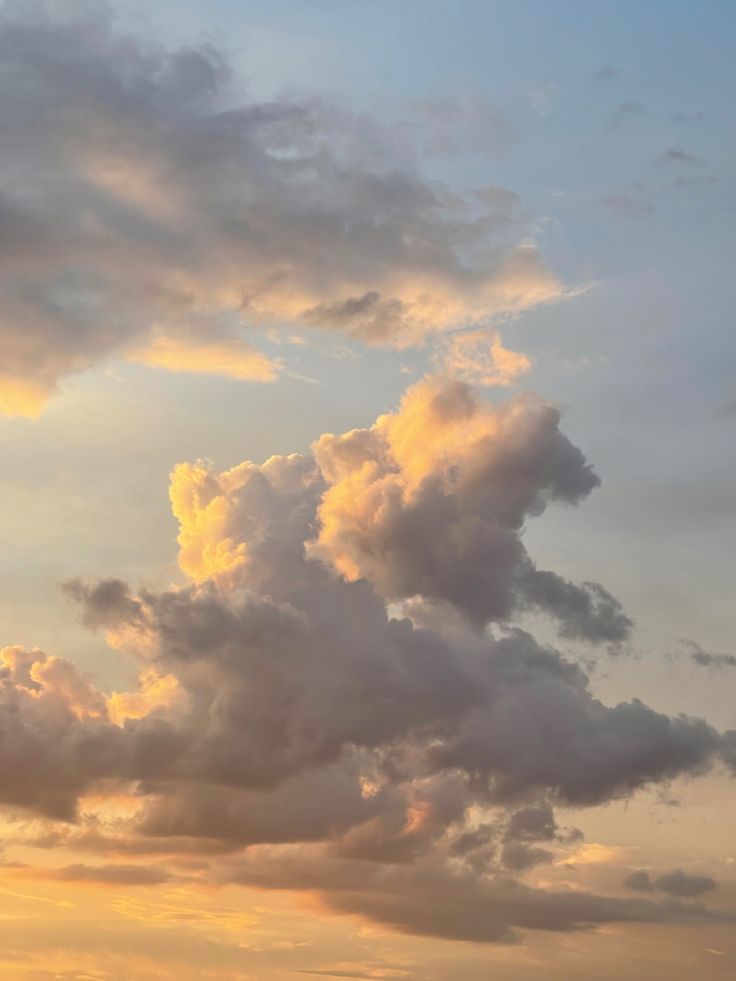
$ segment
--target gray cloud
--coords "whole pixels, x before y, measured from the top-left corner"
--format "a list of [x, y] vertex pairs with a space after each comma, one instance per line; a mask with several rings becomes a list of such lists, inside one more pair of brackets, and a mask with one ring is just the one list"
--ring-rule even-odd
[[709, 652], [705, 650], [698, 644], [694, 641], [689, 639], [682, 639], [681, 642], [688, 651], [690, 660], [695, 664], [701, 667], [718, 670], [727, 668], [736, 667], [736, 655], [728, 653], [721, 653]]
[[691, 898], [716, 889], [718, 885], [712, 877], [705, 875], [688, 874], [680, 869], [676, 869], [659, 876], [653, 883], [658, 890], [680, 898]]
[[686, 151], [681, 146], [673, 146], [668, 148], [660, 155], [655, 159], [655, 163], [662, 165], [696, 166], [702, 165], [703, 161], [695, 155]]
[[526, 601], [530, 606], [551, 612], [560, 620], [560, 636], [572, 639], [580, 639], [595, 643], [608, 643], [615, 645], [627, 639], [633, 626], [632, 620], [624, 613], [620, 602], [598, 583], [590, 582], [579, 585], [566, 580], [552, 572], [533, 569], [522, 580], [522, 591]]
[[270, 860], [267, 852], [254, 851], [235, 867], [221, 870], [226, 881], [237, 881], [265, 888], [302, 888], [318, 891], [328, 907], [344, 912], [359, 913], [385, 925], [413, 933], [480, 942], [513, 943], [519, 939], [519, 930], [565, 931], [587, 929], [606, 922], [651, 922], [691, 924], [729, 922], [729, 915], [711, 911], [701, 905], [603, 897], [583, 891], [557, 891], [531, 888], [507, 876], [489, 877], [476, 875], [466, 868], [449, 868], [434, 861], [385, 868], [332, 863], [322, 855], [296, 850], [282, 856], [279, 864]]
[[[598, 586], [576, 586], [551, 573], [538, 573], [520, 543], [521, 527], [553, 502], [575, 503], [599, 483], [581, 452], [561, 434], [557, 409], [529, 396], [496, 407], [480, 402], [466, 385], [431, 377], [411, 388], [400, 408], [366, 429], [320, 438], [311, 455], [278, 457], [216, 473], [202, 463], [175, 468], [170, 497], [179, 523], [180, 566], [191, 582], [183, 587], [135, 592], [119, 580], [67, 585], [89, 628], [105, 630], [112, 646], [136, 658], [141, 678], [133, 690], [104, 695], [67, 660], [17, 646], [2, 650], [0, 678], [0, 802], [48, 821], [78, 820], [78, 827], [27, 836], [26, 840], [111, 856], [194, 857], [204, 881], [319, 891], [329, 906], [412, 932], [480, 941], [513, 941], [523, 929], [571, 930], [624, 921], [711, 922], [720, 916], [699, 906], [528, 888], [522, 876], [537, 863], [555, 861], [580, 834], [556, 823], [555, 805], [589, 806], [683, 775], [703, 773], [715, 760], [736, 761], [734, 734], [720, 734], [702, 719], [664, 715], [636, 699], [609, 706], [597, 699], [581, 666], [509, 622], [531, 604], [553, 614], [568, 635], [609, 643], [627, 635], [629, 624], [615, 599]], [[109, 823], [78, 814], [79, 798], [125, 792], [136, 802], [130, 817]], [[674, 873], [655, 884], [672, 895], [698, 885]], [[63, 875], [103, 882], [105, 866], [74, 866]]]
[[736, 655], [728, 654], [716, 654], [710, 653], [700, 650], [691, 653], [691, 658], [695, 663], [705, 667], [713, 667], [717, 668], [732, 667], [736, 667]]
[[543, 801], [534, 805], [521, 808], [512, 814], [507, 831], [507, 837], [511, 839], [528, 840], [550, 840], [555, 836], [557, 828], [552, 808], [548, 802]]
[[594, 75], [595, 79], [601, 81], [608, 81], [618, 77], [622, 74], [622, 70], [619, 67], [607, 65], [596, 71]]
[[675, 869], [659, 875], [654, 881], [646, 870], [638, 870], [631, 873], [624, 879], [624, 886], [632, 890], [644, 892], [651, 892], [655, 890], [666, 893], [679, 899], [689, 899], [717, 889], [717, 882], [711, 876], [686, 873], [680, 869]]
[[636, 870], [629, 874], [624, 880], [623, 885], [627, 888], [635, 891], [646, 892], [651, 892], [654, 888], [649, 873], [645, 870]]
[[503, 847], [501, 854], [501, 861], [505, 868], [514, 871], [521, 872], [540, 864], [552, 861], [555, 855], [547, 849], [531, 846], [518, 841], [509, 841]]
[[707, 118], [707, 114], [700, 110], [689, 112], [680, 112], [673, 115], [673, 121], [681, 123], [699, 122]]
[[[0, 11], [0, 252], [4, 257], [0, 288], [0, 411], [30, 415], [38, 411], [63, 378], [115, 355], [171, 370], [210, 372], [242, 379], [272, 381], [281, 366], [252, 345], [247, 327], [291, 323], [337, 329], [366, 342], [402, 346], [421, 342], [427, 335], [494, 313], [515, 311], [560, 295], [560, 286], [525, 239], [528, 229], [518, 212], [510, 221], [509, 202], [456, 193], [422, 177], [417, 161], [420, 136], [314, 98], [286, 98], [263, 103], [244, 97], [223, 54], [211, 46], [171, 49], [123, 32], [107, 5], [34, 4], [7, 4]], [[426, 141], [449, 144], [458, 130], [457, 111], [442, 105], [426, 106]], [[484, 145], [504, 128], [488, 106], [479, 104], [463, 110]]]

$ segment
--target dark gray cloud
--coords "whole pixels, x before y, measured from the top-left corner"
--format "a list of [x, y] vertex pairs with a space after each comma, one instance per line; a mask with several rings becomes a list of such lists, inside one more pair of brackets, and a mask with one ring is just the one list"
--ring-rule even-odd
[[522, 580], [522, 594], [529, 605], [552, 613], [560, 622], [560, 635], [567, 638], [583, 640], [594, 643], [607, 643], [615, 645], [627, 640], [633, 627], [633, 621], [624, 613], [621, 603], [598, 583], [590, 582], [579, 585], [564, 579], [553, 572], [533, 569]]
[[705, 667], [723, 668], [728, 667], [736, 667], [736, 655], [723, 653], [709, 653], [699, 649], [691, 654], [691, 658], [695, 663]]
[[690, 660], [695, 664], [701, 667], [717, 670], [736, 667], [736, 655], [728, 653], [719, 653], [706, 651], [701, 646], [691, 639], [682, 639], [681, 644], [687, 649]]

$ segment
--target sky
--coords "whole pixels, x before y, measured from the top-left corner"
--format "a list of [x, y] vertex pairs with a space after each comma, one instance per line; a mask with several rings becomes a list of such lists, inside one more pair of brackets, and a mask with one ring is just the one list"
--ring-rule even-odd
[[277, 981], [301, 977], [408, 981], [728, 980], [736, 966], [736, 655], [733, 590], [736, 395], [733, 308], [735, 6], [725, 0], [546, 0], [151, 0], [8, 0], [0, 5], [0, 884], [0, 969], [9, 981]]

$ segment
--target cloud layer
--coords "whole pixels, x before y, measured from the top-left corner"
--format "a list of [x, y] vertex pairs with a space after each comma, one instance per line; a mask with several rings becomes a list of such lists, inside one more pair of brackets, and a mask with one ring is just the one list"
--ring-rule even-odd
[[[6, 3], [0, 12], [0, 252], [0, 412], [36, 415], [62, 378], [113, 355], [171, 370], [215, 373], [238, 379], [272, 381], [281, 366], [253, 345], [251, 327], [285, 325], [339, 332], [366, 343], [402, 347], [422, 342], [426, 336], [492, 316], [511, 313], [559, 296], [562, 289], [531, 243], [514, 194], [488, 187], [465, 195], [424, 178], [415, 159], [423, 138], [410, 130], [345, 110], [318, 99], [283, 98], [261, 103], [245, 96], [221, 52], [211, 47], [167, 49], [123, 32], [106, 6], [35, 3]], [[427, 136], [449, 123], [447, 110], [436, 106], [429, 112]]]

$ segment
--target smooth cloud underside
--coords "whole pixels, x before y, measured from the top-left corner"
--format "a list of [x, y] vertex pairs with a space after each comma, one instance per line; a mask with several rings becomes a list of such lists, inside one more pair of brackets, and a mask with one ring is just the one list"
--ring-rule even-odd
[[534, 566], [521, 541], [524, 524], [554, 502], [576, 504], [599, 483], [582, 453], [561, 433], [557, 409], [529, 395], [492, 407], [461, 382], [437, 375], [410, 388], [398, 409], [363, 430], [320, 437], [309, 454], [246, 462], [220, 475], [202, 464], [178, 466], [172, 478], [171, 499], [180, 527], [180, 564], [192, 583], [176, 590], [134, 592], [120, 580], [67, 584], [90, 628], [105, 630], [111, 645], [139, 660], [141, 685], [135, 691], [102, 694], [68, 660], [13, 646], [2, 651], [0, 702], [0, 792], [4, 806], [33, 813], [42, 827], [26, 843], [127, 858], [119, 870], [76, 863], [53, 873], [64, 880], [99, 882], [167, 882], [165, 866], [138, 873], [130, 862], [145, 855], [201, 854], [207, 881], [316, 892], [329, 907], [410, 932], [479, 941], [513, 941], [523, 929], [575, 930], [610, 921], [717, 922], [725, 916], [691, 900], [711, 887], [682, 873], [661, 876], [656, 887], [669, 897], [612, 897], [532, 887], [522, 878], [579, 843], [580, 832], [557, 825], [554, 804], [587, 807], [684, 774], [701, 774], [717, 759], [735, 763], [735, 734], [720, 734], [703, 720], [658, 713], [637, 700], [609, 706], [596, 699], [580, 666], [512, 623], [529, 608], [553, 618], [562, 636], [611, 647], [626, 643], [631, 624], [615, 599], [596, 583], [578, 585]]
[[[423, 343], [429, 336], [554, 299], [564, 291], [527, 238], [528, 231], [514, 195], [492, 186], [464, 195], [422, 177], [417, 161], [422, 135], [402, 140], [396, 127], [316, 99], [257, 101], [243, 97], [222, 54], [211, 47], [168, 50], [122, 32], [106, 7], [36, 4], [6, 4], [0, 12], [0, 241], [0, 412], [36, 416], [62, 379], [114, 355], [169, 370], [217, 373], [236, 379], [273, 380], [281, 367], [253, 346], [248, 328], [285, 325], [336, 331], [365, 343], [401, 347]], [[522, 367], [504, 359], [502, 377]]]

